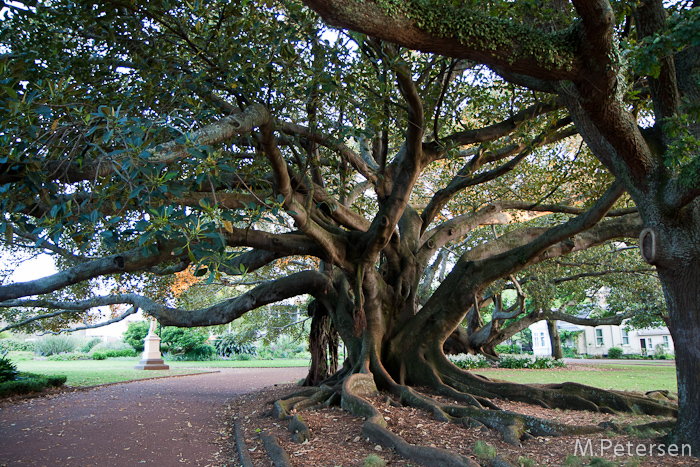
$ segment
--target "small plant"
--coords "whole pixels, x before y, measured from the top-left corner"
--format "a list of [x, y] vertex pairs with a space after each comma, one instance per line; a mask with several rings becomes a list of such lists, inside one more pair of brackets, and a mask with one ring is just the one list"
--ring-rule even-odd
[[617, 467], [619, 464], [616, 462], [597, 457], [591, 457], [588, 466], [593, 467]]
[[565, 363], [561, 360], [557, 360], [551, 357], [534, 357], [530, 355], [501, 355], [500, 360], [498, 364], [499, 368], [518, 369], [528, 368], [529, 369], [549, 369], [559, 367], [565, 367]]
[[473, 449], [476, 456], [481, 460], [488, 460], [493, 459], [496, 455], [496, 449], [489, 444], [479, 439], [475, 444]]
[[369, 454], [363, 463], [363, 467], [382, 467], [386, 466], [386, 461], [382, 458], [379, 456], [375, 454]]
[[82, 352], [70, 352], [68, 353], [55, 354], [47, 357], [47, 360], [54, 361], [66, 361], [85, 360], [90, 359], [90, 355], [86, 353]]
[[44, 356], [48, 356], [56, 354], [72, 352], [75, 348], [77, 343], [73, 337], [65, 335], [46, 335], [35, 342], [35, 352], [39, 355]]
[[563, 467], [583, 467], [585, 460], [586, 462], [586, 458], [582, 458], [574, 455], [569, 454], [566, 458], [563, 464]]
[[664, 360], [668, 358], [666, 345], [664, 344], [660, 344], [655, 347], [654, 352], [654, 358], [658, 359], [662, 359]]
[[613, 347], [609, 349], [608, 350], [608, 355], [607, 353], [608, 358], [613, 359], [619, 359], [622, 357], [623, 353], [623, 349], [619, 347]]
[[14, 381], [19, 373], [16, 366], [8, 357], [6, 353], [0, 356], [0, 382], [10, 381]]
[[536, 466], [536, 462], [532, 459], [525, 457], [520, 457], [518, 460], [519, 465], [523, 467], [534, 467]]
[[7, 397], [12, 395], [43, 391], [46, 387], [59, 387], [66, 383], [67, 376], [46, 376], [27, 373], [20, 373], [15, 380], [7, 381], [0, 383], [0, 397]]
[[81, 343], [78, 350], [81, 352], [86, 353], [91, 352], [92, 348], [101, 343], [103, 341], [99, 338], [91, 338]]
[[233, 333], [227, 333], [220, 336], [215, 342], [216, 351], [220, 356], [229, 358], [235, 356], [246, 355], [255, 356], [257, 353], [255, 346], [250, 343], [245, 342], [241, 337]]
[[35, 351], [35, 342], [31, 341], [24, 341], [16, 339], [10, 338], [0, 339], [0, 352], [5, 351]]
[[452, 356], [448, 357], [450, 361], [460, 368], [467, 370], [481, 368], [487, 368], [491, 366], [489, 362], [485, 357], [481, 355], [459, 354], [460, 355]]

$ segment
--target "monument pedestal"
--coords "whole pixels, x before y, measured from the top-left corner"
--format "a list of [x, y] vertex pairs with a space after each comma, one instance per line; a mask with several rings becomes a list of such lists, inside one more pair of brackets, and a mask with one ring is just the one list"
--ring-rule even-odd
[[168, 370], [169, 366], [165, 364], [163, 359], [161, 358], [160, 347], [160, 343], [161, 339], [155, 334], [153, 328], [156, 326], [152, 326], [144, 341], [144, 352], [140, 361], [134, 368], [140, 370]]

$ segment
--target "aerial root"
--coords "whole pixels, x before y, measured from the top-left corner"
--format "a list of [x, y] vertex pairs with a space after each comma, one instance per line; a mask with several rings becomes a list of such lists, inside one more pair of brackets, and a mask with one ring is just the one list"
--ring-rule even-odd
[[306, 441], [310, 438], [310, 430], [298, 412], [305, 410], [311, 410], [315, 408], [333, 405], [334, 401], [338, 401], [340, 396], [334, 389], [326, 387], [307, 389], [275, 401], [269, 415], [278, 420], [289, 420], [288, 428], [292, 436], [292, 440], [298, 443], [302, 443]]
[[400, 392], [401, 402], [405, 405], [426, 410], [432, 413], [436, 420], [457, 423], [472, 427], [485, 426], [502, 434], [504, 441], [512, 445], [519, 446], [521, 441], [529, 439], [534, 436], [559, 436], [588, 434], [601, 432], [608, 428], [607, 424], [595, 425], [575, 426], [563, 424], [505, 410], [488, 410], [476, 407], [441, 403], [408, 387], [401, 387]]
[[292, 467], [291, 459], [287, 452], [282, 448], [276, 436], [269, 434], [265, 431], [260, 432], [260, 437], [269, 456], [272, 460], [275, 466], [276, 467]]
[[583, 410], [613, 414], [618, 412], [637, 413], [659, 416], [677, 416], [677, 409], [670, 400], [656, 400], [650, 397], [619, 391], [602, 389], [575, 383], [550, 384], [546, 385], [525, 385], [496, 380], [488, 381], [477, 375], [451, 367], [445, 367], [439, 373], [440, 379], [447, 385], [461, 392], [491, 399], [496, 399], [500, 398], [528, 403], [534, 403], [546, 408], [553, 409], [558, 408], [562, 409]]
[[395, 450], [399, 455], [424, 465], [439, 467], [478, 467], [478, 465], [468, 458], [444, 449], [425, 446], [417, 446], [409, 444], [402, 438], [386, 428], [386, 422], [377, 409], [363, 397], [379, 395], [372, 374], [355, 374], [346, 378], [343, 388], [341, 405], [344, 409], [357, 416], [365, 417], [367, 421], [363, 424], [362, 435], [374, 443]]

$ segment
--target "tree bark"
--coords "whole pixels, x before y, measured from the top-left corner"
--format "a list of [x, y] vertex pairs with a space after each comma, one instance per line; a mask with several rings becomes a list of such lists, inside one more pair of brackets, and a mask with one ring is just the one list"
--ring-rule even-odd
[[550, 339], [551, 343], [552, 353], [552, 357], [556, 359], [563, 359], [563, 354], [560, 335], [555, 320], [547, 320], [547, 325]]
[[311, 330], [309, 336], [309, 351], [311, 355], [311, 362], [308, 374], [303, 384], [305, 386], [316, 386], [335, 373], [338, 369], [338, 352], [339, 336], [324, 305], [315, 300], [309, 304], [308, 309], [309, 313], [312, 317]]
[[700, 361], [700, 340], [696, 334], [700, 326], [700, 261], [696, 258], [690, 262], [671, 269], [659, 268], [659, 275], [662, 282], [669, 315], [670, 330], [674, 343], [678, 390], [679, 413], [676, 426], [669, 436], [668, 442], [680, 445], [689, 444], [695, 457], [700, 455]]

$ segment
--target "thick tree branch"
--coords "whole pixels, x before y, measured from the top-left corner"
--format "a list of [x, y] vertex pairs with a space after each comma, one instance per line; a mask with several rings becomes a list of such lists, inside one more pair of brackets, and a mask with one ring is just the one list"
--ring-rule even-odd
[[457, 58], [470, 60], [544, 80], [562, 80], [575, 78], [583, 68], [571, 51], [576, 45], [574, 35], [569, 31], [563, 34], [547, 34], [527, 27], [514, 21], [499, 19], [482, 13], [466, 4], [454, 5], [445, 3], [433, 2], [427, 5], [413, 0], [401, 3], [391, 2], [348, 0], [305, 0], [304, 3], [321, 15], [325, 22], [332, 26], [349, 29], [412, 49]]
[[172, 251], [179, 245], [175, 242], [170, 242], [159, 245], [157, 255], [144, 255], [142, 248], [137, 248], [102, 258], [85, 262], [55, 274], [43, 278], [30, 281], [5, 285], [0, 287], [0, 301], [4, 301], [28, 296], [46, 294], [77, 283], [101, 276], [118, 273], [143, 271], [154, 266], [173, 260]]

